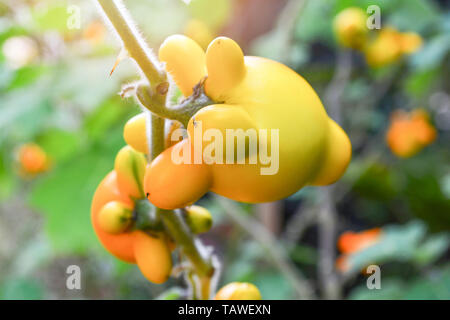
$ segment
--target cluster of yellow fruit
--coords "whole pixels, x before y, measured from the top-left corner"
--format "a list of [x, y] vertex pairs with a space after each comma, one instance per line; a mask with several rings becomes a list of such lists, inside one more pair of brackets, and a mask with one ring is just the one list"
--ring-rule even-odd
[[422, 46], [423, 41], [420, 35], [414, 32], [401, 32], [392, 27], [385, 27], [371, 35], [367, 26], [368, 17], [363, 9], [355, 7], [351, 7], [343, 10], [334, 18], [334, 31], [338, 41], [342, 46], [358, 50], [364, 53], [367, 63], [373, 68], [382, 67], [394, 63], [406, 55], [414, 53]]
[[[172, 266], [171, 250], [175, 249], [175, 244], [165, 230], [164, 226], [154, 207], [145, 196], [143, 188], [143, 182], [147, 161], [145, 155], [128, 146], [124, 146], [118, 153], [115, 160], [114, 168], [102, 181], [95, 192], [91, 209], [91, 219], [95, 232], [103, 246], [113, 255], [119, 259], [131, 263], [136, 263], [143, 274], [150, 281], [156, 283], [164, 283], [171, 274]], [[212, 225], [212, 217], [208, 210], [199, 206], [185, 207], [182, 212], [187, 224], [193, 233], [202, 233], [208, 231]]]
[[[159, 283], [166, 281], [172, 267], [170, 256], [171, 238], [164, 230], [164, 226], [158, 229], [158, 222], [147, 224], [145, 229], [138, 224], [141, 205], [169, 210], [186, 210], [192, 231], [205, 231], [211, 226], [210, 217], [206, 210], [192, 205], [210, 190], [234, 200], [253, 203], [279, 200], [294, 193], [306, 185], [327, 185], [339, 179], [348, 166], [351, 156], [351, 143], [342, 128], [328, 116], [317, 94], [303, 78], [286, 66], [266, 58], [245, 56], [237, 43], [227, 37], [219, 37], [212, 41], [205, 52], [199, 44], [186, 36], [174, 35], [165, 40], [159, 51], [159, 58], [167, 71], [185, 97], [195, 97], [196, 89], [200, 88], [212, 103], [197, 110], [186, 123], [173, 122], [166, 132], [165, 150], [147, 165], [145, 157], [149, 149], [146, 113], [140, 114], [129, 120], [124, 129], [124, 138], [128, 145], [117, 156], [114, 171], [109, 174], [101, 184], [95, 195], [92, 210], [92, 219], [96, 232], [104, 246], [117, 257], [128, 262], [136, 262], [143, 273], [149, 280]], [[173, 150], [191, 151], [190, 156], [196, 154], [194, 143], [195, 129], [200, 123], [205, 131], [211, 129], [223, 138], [229, 129], [244, 132], [277, 131], [276, 137], [260, 135], [257, 140], [259, 152], [264, 148], [276, 155], [277, 170], [270, 174], [261, 174], [268, 165], [259, 158], [256, 164], [248, 164], [244, 159], [231, 163], [226, 162], [227, 151], [222, 144], [215, 149], [217, 162], [210, 163], [204, 159], [199, 163], [191, 160], [180, 164], [173, 161]], [[253, 285], [234, 284], [220, 291], [218, 297], [229, 299], [243, 297], [250, 299], [260, 298], [260, 294]], [[180, 141], [171, 141], [171, 133], [183, 125], [187, 131], [187, 136]], [[200, 150], [203, 158], [210, 144], [206, 138]], [[245, 158], [250, 157], [250, 144], [245, 144]], [[151, 109], [151, 101], [147, 104], [140, 100], [143, 105]]]
[[[147, 160], [144, 154], [127, 145], [120, 150], [115, 159], [114, 168], [103, 180], [99, 185], [94, 195], [91, 210], [91, 220], [96, 234], [103, 246], [113, 255], [120, 260], [130, 263], [136, 263], [144, 276], [153, 283], [164, 283], [170, 276], [172, 269], [172, 262], [171, 251], [176, 250], [176, 245], [166, 230], [154, 207], [148, 200], [144, 194], [143, 183]], [[261, 295], [257, 287], [249, 283], [242, 283], [234, 282], [225, 286], [217, 292], [214, 300], [261, 300]], [[187, 225], [194, 234], [206, 233], [212, 226], [212, 215], [206, 208], [192, 204], [182, 210], [183, 216]], [[130, 142], [129, 129], [134, 130], [135, 126], [145, 126], [145, 119], [143, 113], [131, 119], [124, 131], [125, 139]], [[133, 145], [138, 149], [144, 151], [148, 150], [145, 140]]]
[[[275, 201], [291, 195], [306, 185], [326, 185], [337, 181], [345, 170], [351, 158], [351, 143], [342, 128], [329, 118], [317, 94], [303, 78], [287, 67], [274, 61], [258, 57], [244, 57], [240, 46], [231, 39], [223, 37], [216, 38], [205, 52], [196, 42], [186, 36], [174, 35], [165, 40], [159, 51], [159, 57], [185, 97], [191, 96], [194, 87], [204, 79], [204, 92], [214, 102], [194, 113], [187, 125], [188, 137], [173, 145], [166, 143], [166, 149], [149, 166], [145, 175], [144, 188], [153, 204], [162, 209], [176, 209], [193, 203], [210, 190], [237, 201], [253, 203]], [[274, 174], [260, 174], [268, 165], [259, 160], [253, 165], [243, 162], [229, 164], [226, 158], [227, 150], [215, 150], [218, 161], [211, 164], [206, 161], [175, 164], [172, 158], [173, 150], [189, 150], [194, 147], [195, 125], [201, 123], [204, 133], [210, 128], [225, 138], [228, 130], [241, 130], [245, 136], [246, 132], [279, 131], [279, 141], [268, 135], [258, 137], [259, 148], [265, 147], [273, 153], [277, 152], [279, 168]], [[147, 148], [145, 115], [139, 115], [128, 122], [125, 127], [125, 141], [137, 150], [144, 152]], [[203, 157], [212, 142], [204, 139], [202, 153]], [[245, 155], [250, 155], [250, 147], [246, 145]], [[195, 149], [190, 154], [194, 156]]]

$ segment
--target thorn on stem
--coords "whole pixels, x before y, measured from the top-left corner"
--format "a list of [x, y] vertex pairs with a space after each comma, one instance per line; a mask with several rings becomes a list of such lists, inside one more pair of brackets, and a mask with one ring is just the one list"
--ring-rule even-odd
[[161, 95], [163, 95], [167, 94], [169, 87], [169, 83], [167, 82], [162, 82], [164, 83], [160, 83], [156, 88], [157, 93]]
[[110, 72], [109, 76], [111, 76], [120, 62], [125, 58], [129, 55], [128, 54], [127, 51], [123, 48], [122, 48], [116, 60], [114, 65], [113, 66], [111, 71]]

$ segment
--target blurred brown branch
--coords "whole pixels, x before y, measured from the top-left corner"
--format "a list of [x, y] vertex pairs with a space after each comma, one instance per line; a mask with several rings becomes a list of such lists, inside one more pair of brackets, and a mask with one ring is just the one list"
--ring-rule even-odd
[[220, 34], [228, 36], [239, 43], [245, 53], [248, 48], [250, 43], [257, 37], [271, 30], [275, 23], [279, 13], [287, 2], [287, 0], [272, 1], [260, 0], [235, 0], [233, 3], [233, 12], [231, 16], [232, 18], [225, 27], [221, 30]]
[[242, 210], [236, 203], [223, 197], [216, 195], [212, 195], [218, 204], [223, 208], [225, 212], [243, 231], [247, 233], [258, 242], [267, 252], [271, 261], [282, 273], [293, 287], [295, 290], [297, 296], [301, 299], [314, 299], [315, 297], [314, 292], [309, 283], [295, 266], [291, 262], [286, 251], [283, 246], [279, 245], [277, 241], [271, 233], [255, 219], [248, 217], [247, 213]]
[[[319, 226], [319, 259], [318, 268], [319, 284], [325, 299], [340, 299], [342, 292], [340, 280], [337, 275], [335, 270], [337, 227], [337, 213], [335, 204], [336, 200], [334, 196], [334, 186], [323, 187], [321, 193], [322, 199], [320, 207], [318, 222]], [[337, 56], [336, 67], [334, 75], [324, 94], [324, 100], [330, 117], [338, 123], [342, 122], [342, 97], [351, 75], [352, 66], [351, 61], [351, 51], [340, 50]]]

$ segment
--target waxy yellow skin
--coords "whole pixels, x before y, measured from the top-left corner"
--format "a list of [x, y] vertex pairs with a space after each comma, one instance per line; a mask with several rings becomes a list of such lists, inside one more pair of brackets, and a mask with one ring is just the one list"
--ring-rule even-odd
[[240, 282], [232, 282], [221, 288], [216, 294], [213, 300], [262, 300], [261, 294], [258, 288], [254, 285], [250, 283]]
[[128, 120], [125, 125], [123, 135], [125, 140], [128, 145], [132, 146], [135, 150], [144, 154], [147, 154], [149, 149], [148, 144], [146, 130], [146, 120], [147, 116], [145, 113], [141, 113]]
[[213, 222], [212, 216], [210, 212], [206, 208], [196, 205], [186, 207], [186, 221], [192, 232], [195, 234], [205, 233], [211, 229]]
[[399, 60], [404, 55], [412, 54], [421, 48], [423, 41], [421, 37], [417, 33], [411, 32], [400, 32], [394, 28], [390, 27], [385, 27], [379, 31], [374, 40], [370, 41], [364, 49], [367, 63], [372, 67], [376, 68], [385, 66], [393, 63]]
[[111, 201], [104, 205], [100, 211], [98, 215], [98, 222], [101, 229], [106, 232], [112, 234], [119, 234], [125, 232], [130, 225], [132, 221], [132, 212], [133, 208], [127, 204], [117, 201]]
[[349, 7], [339, 13], [335, 18], [333, 22], [333, 28], [336, 35], [338, 41], [342, 46], [351, 48], [356, 49], [360, 49], [364, 47], [367, 40], [368, 28], [366, 24], [367, 18], [365, 11], [360, 8], [356, 7]]
[[131, 146], [125, 146], [120, 150], [116, 156], [114, 166], [117, 176], [118, 185], [121, 192], [130, 196], [131, 199], [139, 199], [144, 197], [143, 190], [143, 179], [146, 165], [148, 164], [144, 154], [136, 151]]
[[[150, 201], [159, 208], [170, 209], [185, 206], [196, 201], [209, 190], [237, 201], [253, 203], [275, 201], [291, 195], [306, 185], [325, 185], [335, 182], [344, 172], [351, 158], [351, 144], [346, 134], [327, 114], [319, 98], [308, 82], [292, 70], [279, 63], [265, 58], [244, 56], [241, 49], [233, 40], [223, 37], [216, 38], [209, 46], [206, 53], [192, 40], [184, 36], [177, 35], [168, 38], [162, 45], [159, 52], [160, 60], [166, 63], [166, 68], [185, 96], [190, 95], [194, 86], [207, 76], [204, 86], [205, 94], [217, 103], [203, 108], [192, 117], [188, 125], [189, 140], [192, 140], [195, 126], [201, 121], [203, 132], [210, 128], [220, 130], [225, 141], [226, 129], [266, 129], [268, 138], [262, 142], [271, 148], [275, 147], [271, 141], [271, 129], [279, 129], [279, 171], [272, 175], [261, 175], [261, 169], [269, 166], [260, 162], [253, 164], [205, 164], [176, 165], [172, 160], [171, 153], [176, 145], [166, 150], [151, 163], [147, 169], [144, 181], [144, 188]], [[203, 148], [209, 143], [204, 141]]]

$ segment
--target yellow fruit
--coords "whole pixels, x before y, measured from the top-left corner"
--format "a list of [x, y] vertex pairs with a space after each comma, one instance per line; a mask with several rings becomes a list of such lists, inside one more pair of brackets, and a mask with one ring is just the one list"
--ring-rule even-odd
[[[161, 283], [167, 280], [171, 272], [172, 267], [172, 263], [169, 246], [174, 247], [174, 243], [163, 233], [159, 232], [154, 234], [149, 234], [139, 230], [131, 228], [131, 211], [135, 204], [130, 199], [128, 195], [122, 194], [118, 187], [117, 176], [116, 171], [111, 171], [103, 180], [98, 187], [93, 198], [91, 209], [91, 220], [95, 232], [101, 243], [112, 255], [123, 261], [131, 263], [136, 263], [146, 278], [150, 281], [157, 283]], [[119, 233], [110, 233], [110, 231]]]
[[206, 232], [211, 228], [213, 223], [211, 213], [205, 208], [197, 205], [193, 205], [186, 208], [186, 221], [193, 233], [198, 234]]
[[124, 139], [129, 146], [133, 147], [137, 151], [142, 153], [147, 154], [149, 150], [147, 135], [146, 128], [146, 120], [147, 116], [144, 112], [133, 117], [125, 124], [124, 131]]
[[386, 142], [393, 153], [399, 157], [405, 158], [410, 157], [418, 153], [425, 147], [433, 142], [437, 136], [436, 130], [430, 122], [428, 114], [423, 110], [419, 109], [409, 113], [402, 111], [397, 111], [392, 114], [390, 125], [386, 135]]
[[32, 175], [40, 173], [48, 170], [50, 162], [46, 153], [41, 147], [33, 143], [28, 143], [21, 146], [18, 151], [18, 161], [21, 169], [23, 173]]
[[[277, 62], [259, 57], [245, 57], [237, 44], [229, 38], [219, 37], [210, 44], [205, 54], [193, 40], [182, 36], [172, 36], [165, 41], [161, 49], [169, 71], [179, 87], [186, 92], [207, 75], [204, 86], [205, 94], [216, 103], [199, 110], [188, 122], [189, 137], [163, 152], [147, 167], [145, 189], [150, 201], [158, 207], [166, 209], [180, 208], [196, 201], [209, 190], [238, 201], [251, 203], [275, 201], [291, 195], [306, 185], [325, 185], [335, 182], [344, 172], [351, 158], [351, 144], [346, 134], [327, 114], [317, 94], [305, 80], [291, 69]], [[212, 142], [202, 136], [209, 128], [223, 136], [223, 151], [227, 151], [226, 144], [234, 141], [226, 139], [244, 138], [245, 155], [236, 156], [237, 146], [234, 142], [233, 155], [215, 149], [214, 159], [205, 154]], [[199, 156], [201, 163], [194, 163], [190, 157], [190, 163], [175, 164], [172, 155], [181, 149], [190, 150]], [[201, 150], [195, 150], [195, 132], [202, 128], [200, 135]], [[264, 150], [273, 155], [269, 164], [263, 157]], [[251, 144], [246, 132], [254, 133], [256, 137]], [[242, 130], [235, 135], [227, 138], [227, 131]], [[250, 165], [250, 158], [257, 161]]]
[[406, 54], [411, 54], [417, 51], [422, 46], [422, 38], [417, 34], [412, 32], [402, 33], [391, 27], [387, 27], [380, 30], [377, 35], [372, 41], [368, 43], [365, 49], [366, 61], [372, 67], [382, 67], [396, 62]]
[[398, 31], [394, 29], [390, 28], [385, 28], [380, 31], [375, 39], [371, 42], [370, 42], [366, 48], [366, 59], [368, 64], [373, 67], [381, 67], [392, 63], [397, 61], [402, 55], [402, 50], [400, 44], [400, 40]]
[[[170, 152], [164, 152], [154, 160], [147, 168], [144, 179], [144, 188], [150, 202], [157, 198], [158, 207], [164, 209], [182, 208], [192, 204], [199, 198], [209, 190], [210, 186], [210, 171], [207, 165], [201, 164], [196, 165], [184, 164], [175, 165], [172, 160]], [[178, 144], [166, 150], [172, 150], [173, 148], [189, 144], [188, 140], [183, 140]]]
[[422, 46], [423, 42], [422, 38], [419, 34], [412, 32], [406, 32], [408, 33], [403, 33], [401, 36], [401, 44], [402, 52], [405, 54], [411, 54], [417, 51]]
[[143, 181], [145, 173], [145, 168], [147, 164], [146, 158], [143, 154], [136, 151], [131, 146], [125, 146], [117, 154], [114, 167], [117, 175], [118, 186], [121, 192], [133, 199], [140, 199], [145, 197], [143, 191]]
[[363, 48], [367, 40], [368, 29], [366, 24], [367, 20], [367, 16], [365, 12], [360, 8], [355, 7], [351, 7], [342, 11], [335, 17], [333, 25], [336, 36], [339, 43], [343, 46], [355, 49], [359, 49]]
[[149, 235], [141, 231], [135, 231], [134, 248], [134, 252], [137, 264], [141, 272], [149, 281], [160, 284], [166, 281], [170, 276], [172, 268], [172, 260], [166, 237], [162, 234], [154, 235]]
[[166, 69], [177, 84], [184, 96], [192, 95], [193, 89], [206, 74], [205, 61], [205, 54], [201, 47], [197, 45], [194, 41], [187, 37], [180, 35], [173, 35], [166, 39], [161, 46], [159, 52], [159, 58], [161, 61], [166, 63]]
[[165, 147], [168, 148], [180, 141], [176, 141], [172, 140], [172, 136], [176, 130], [180, 129], [182, 128], [182, 124], [180, 122], [176, 121], [170, 121], [169, 126], [167, 132], [165, 136]]
[[260, 293], [257, 287], [250, 283], [233, 282], [228, 284], [220, 289], [215, 296], [214, 300], [261, 300], [262, 298]]
[[111, 234], [118, 234], [124, 232], [131, 226], [133, 213], [132, 212], [132, 207], [124, 203], [117, 201], [111, 201], [104, 205], [98, 214], [98, 223], [100, 228], [104, 231]]
[[134, 205], [127, 195], [123, 195], [118, 188], [117, 179], [117, 175], [115, 171], [111, 171], [102, 181], [97, 188], [92, 201], [91, 210], [91, 221], [95, 232], [102, 245], [104, 246], [106, 250], [119, 259], [126, 262], [135, 263], [135, 259], [133, 251], [134, 232], [128, 232], [117, 234], [111, 234], [104, 231], [99, 224], [99, 213], [103, 206], [112, 201], [117, 201], [128, 204], [130, 207]]

